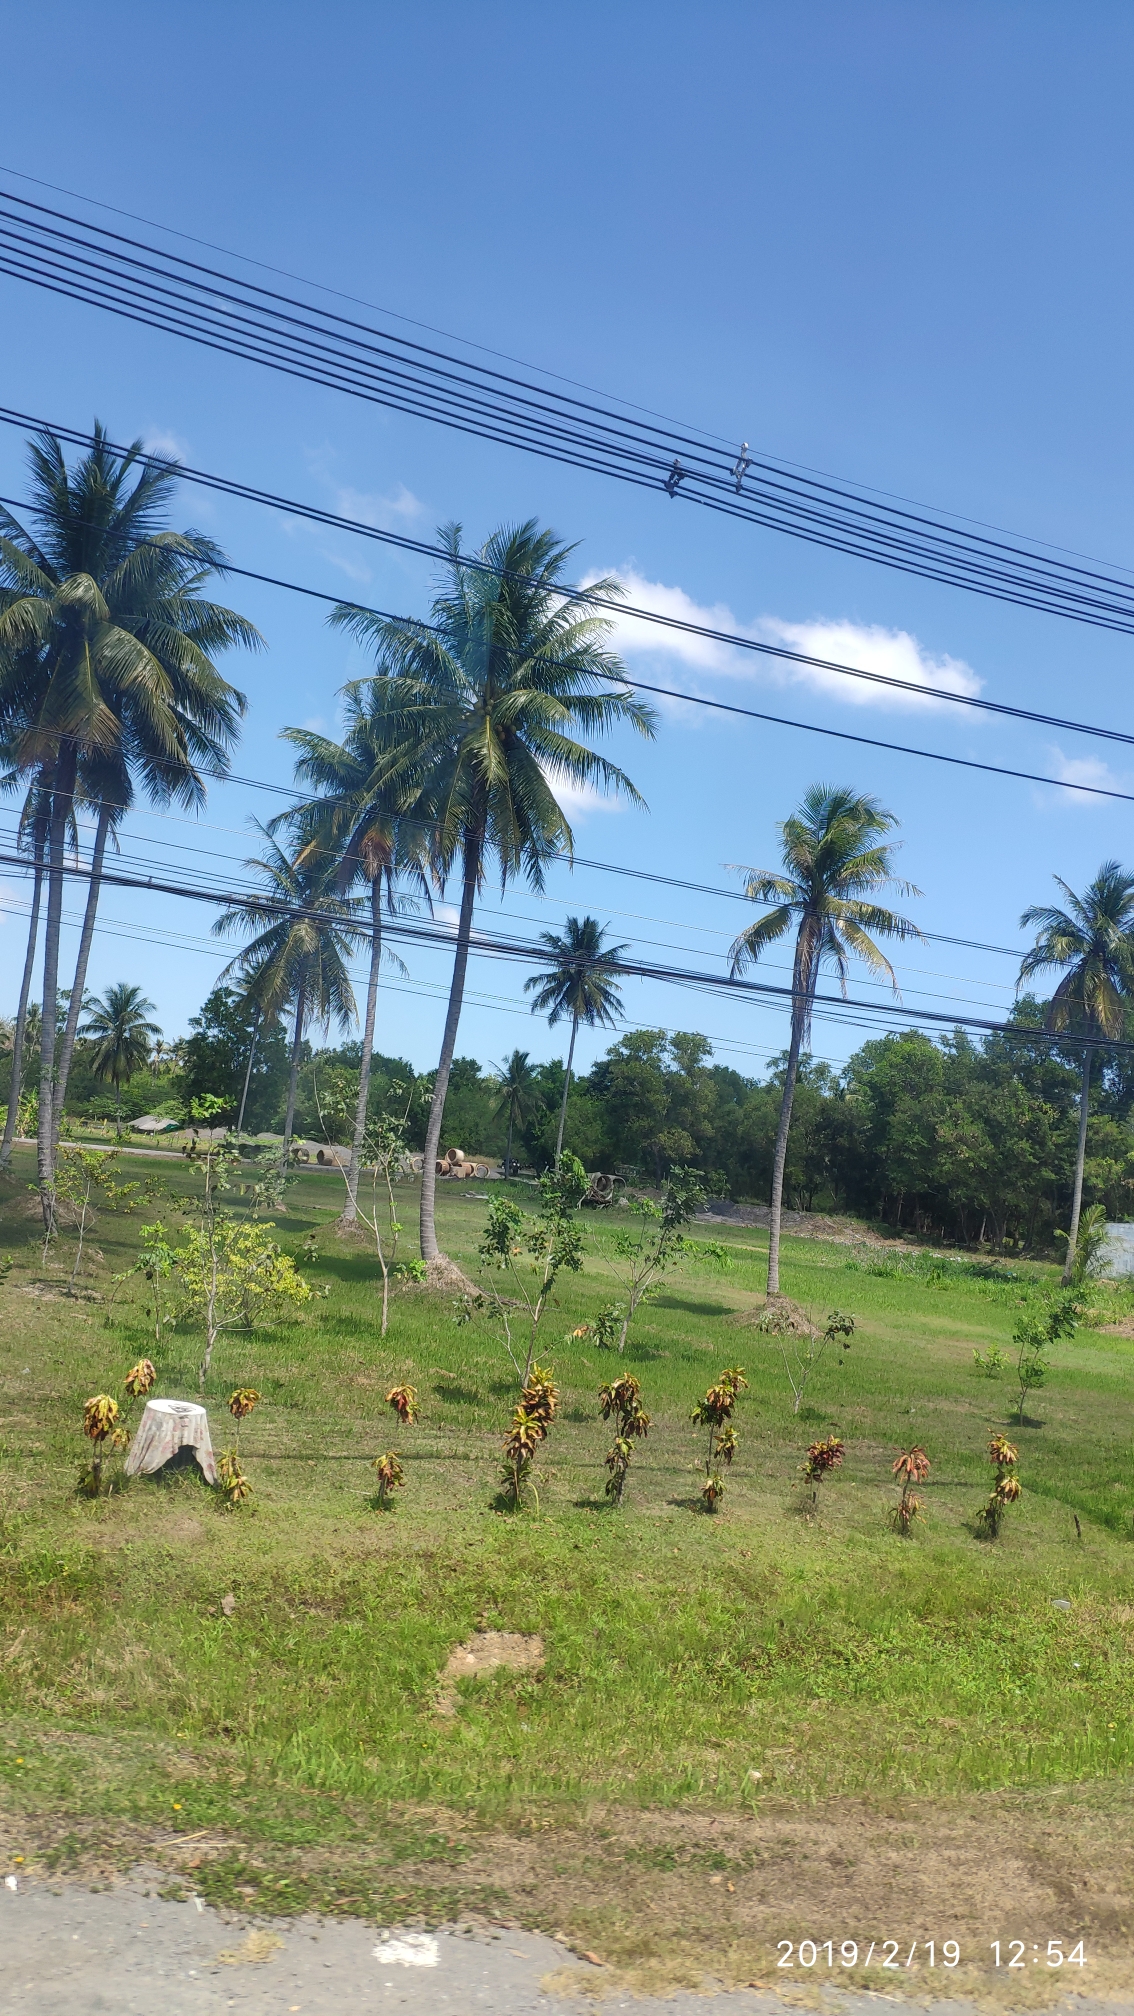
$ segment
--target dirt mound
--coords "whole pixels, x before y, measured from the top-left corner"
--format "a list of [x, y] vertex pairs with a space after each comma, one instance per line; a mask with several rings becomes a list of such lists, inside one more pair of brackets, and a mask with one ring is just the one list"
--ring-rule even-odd
[[766, 1298], [764, 1306], [741, 1313], [729, 1319], [737, 1326], [756, 1330], [764, 1334], [774, 1336], [794, 1335], [799, 1336], [812, 1336], [816, 1334], [816, 1326], [808, 1311], [788, 1297], [780, 1295]]
[[469, 1280], [457, 1264], [444, 1254], [438, 1254], [427, 1265], [426, 1286], [431, 1289], [449, 1294], [474, 1294], [478, 1292], [475, 1283]]
[[491, 1630], [478, 1632], [451, 1652], [441, 1676], [441, 1686], [436, 1705], [438, 1714], [451, 1715], [456, 1713], [458, 1703], [457, 1680], [495, 1671], [503, 1668], [516, 1671], [534, 1671], [542, 1665], [544, 1654], [543, 1639], [537, 1634], [512, 1633]]

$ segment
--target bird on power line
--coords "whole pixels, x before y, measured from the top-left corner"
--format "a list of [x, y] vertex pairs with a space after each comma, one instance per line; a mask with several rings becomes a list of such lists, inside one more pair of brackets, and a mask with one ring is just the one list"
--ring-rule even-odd
[[664, 487], [672, 499], [675, 495], [679, 484], [685, 479], [689, 472], [682, 465], [679, 458], [675, 456], [672, 467], [664, 482]]
[[741, 445], [739, 456], [732, 468], [731, 473], [735, 481], [736, 494], [740, 495], [744, 476], [750, 464], [750, 458], [748, 454], [749, 443], [744, 440]]

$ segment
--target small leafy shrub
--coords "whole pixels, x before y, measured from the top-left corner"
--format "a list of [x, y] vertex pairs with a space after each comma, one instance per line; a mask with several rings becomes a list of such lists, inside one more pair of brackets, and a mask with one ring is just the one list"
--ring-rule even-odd
[[615, 1421], [615, 1439], [605, 1461], [610, 1474], [604, 1492], [615, 1508], [621, 1506], [635, 1439], [646, 1438], [650, 1425], [650, 1417], [641, 1406], [639, 1381], [632, 1374], [623, 1376], [600, 1387], [599, 1400], [602, 1419]]
[[804, 1492], [811, 1486], [810, 1502], [805, 1501], [804, 1509], [809, 1520], [817, 1513], [819, 1488], [824, 1478], [841, 1465], [844, 1457], [845, 1445], [841, 1439], [833, 1434], [809, 1446], [806, 1460], [801, 1466], [801, 1476]]
[[592, 1321], [577, 1326], [565, 1341], [571, 1342], [587, 1340], [592, 1341], [599, 1349], [613, 1349], [617, 1344], [626, 1315], [624, 1304], [612, 1302], [603, 1307]]
[[412, 1385], [393, 1386], [386, 1396], [386, 1403], [393, 1409], [401, 1425], [411, 1425], [417, 1420], [417, 1391]]
[[906, 1538], [910, 1537], [914, 1521], [922, 1515], [922, 1502], [913, 1488], [925, 1482], [931, 1466], [927, 1454], [919, 1444], [909, 1450], [901, 1452], [892, 1466], [892, 1474], [901, 1481], [902, 1488], [900, 1500], [891, 1510], [891, 1523], [895, 1532]]
[[993, 1344], [985, 1354], [974, 1348], [973, 1353], [974, 1368], [982, 1376], [988, 1378], [999, 1378], [1007, 1366], [1008, 1361], [999, 1344]]
[[756, 1326], [762, 1333], [775, 1337], [793, 1396], [793, 1414], [798, 1414], [810, 1379], [820, 1364], [829, 1345], [839, 1341], [845, 1359], [855, 1332], [855, 1317], [837, 1309], [831, 1310], [821, 1333], [817, 1333], [810, 1315], [796, 1310], [782, 1300], [768, 1304]]
[[724, 1369], [691, 1414], [693, 1423], [709, 1428], [705, 1460], [705, 1480], [700, 1493], [702, 1509], [710, 1513], [715, 1512], [724, 1494], [721, 1466], [730, 1467], [738, 1445], [738, 1438], [732, 1419], [741, 1392], [749, 1385], [739, 1366]]
[[[509, 1198], [499, 1195], [491, 1201], [485, 1233], [477, 1250], [490, 1274], [508, 1274], [514, 1294], [505, 1298], [490, 1277], [487, 1294], [459, 1298], [456, 1321], [467, 1322], [475, 1308], [487, 1308], [502, 1324], [508, 1356], [525, 1385], [532, 1378], [538, 1326], [554, 1293], [557, 1280], [562, 1271], [580, 1272], [583, 1264], [582, 1235], [575, 1216], [589, 1182], [580, 1160], [565, 1152], [557, 1169], [540, 1178], [541, 1208], [538, 1218], [531, 1217]], [[517, 1306], [527, 1319], [528, 1331], [523, 1369], [513, 1345], [513, 1323]]]
[[120, 1450], [128, 1445], [129, 1435], [122, 1421], [119, 1403], [111, 1395], [99, 1394], [90, 1398], [84, 1403], [82, 1428], [92, 1445], [92, 1460], [80, 1475], [79, 1488], [84, 1495], [97, 1498], [102, 1492], [104, 1451], [108, 1442], [112, 1450]]
[[[396, 1452], [388, 1450], [374, 1460], [372, 1466], [377, 1476], [377, 1488], [374, 1503], [376, 1509], [383, 1511], [393, 1509], [393, 1492], [404, 1487], [404, 1471]], [[412, 1425], [418, 1418], [417, 1390], [411, 1385], [394, 1385], [386, 1395], [386, 1401], [402, 1426]]]
[[1023, 1426], [1025, 1401], [1029, 1392], [1044, 1385], [1049, 1368], [1045, 1354], [1053, 1343], [1074, 1333], [1080, 1319], [1080, 1310], [1075, 1291], [1063, 1293], [1052, 1302], [1039, 1306], [1026, 1307], [1013, 1333], [1013, 1340], [1019, 1347], [1017, 1370], [1019, 1389], [1016, 1417], [1019, 1424]]
[[404, 1471], [398, 1456], [391, 1450], [373, 1460], [372, 1467], [376, 1474], [377, 1482], [375, 1501], [377, 1509], [385, 1511], [392, 1508], [392, 1493], [404, 1486]]
[[255, 1409], [262, 1397], [256, 1388], [241, 1388], [233, 1391], [227, 1404], [235, 1424], [233, 1444], [223, 1452], [218, 1460], [218, 1476], [223, 1495], [228, 1506], [234, 1509], [245, 1502], [252, 1494], [253, 1487], [242, 1469], [239, 1444], [240, 1423]]
[[532, 1498], [538, 1511], [539, 1499], [534, 1480], [534, 1462], [558, 1408], [558, 1392], [551, 1369], [533, 1364], [515, 1409], [504, 1445], [501, 1479], [504, 1501], [512, 1510], [520, 1510], [528, 1498]]
[[1003, 1435], [993, 1435], [988, 1446], [989, 1461], [995, 1466], [995, 1480], [988, 1500], [977, 1515], [977, 1527], [992, 1541], [998, 1537], [1004, 1512], [1008, 1504], [1017, 1501], [1021, 1494], [1021, 1485], [1015, 1468], [1018, 1458], [1018, 1450]]

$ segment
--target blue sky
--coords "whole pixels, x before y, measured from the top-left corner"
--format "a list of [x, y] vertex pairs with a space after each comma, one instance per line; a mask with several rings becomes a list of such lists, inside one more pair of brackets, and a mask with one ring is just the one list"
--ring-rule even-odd
[[[794, 461], [1129, 566], [1131, 541], [1129, 361], [1133, 15], [1120, 5], [764, 4], [373, 5], [77, 6], [44, 1], [4, 19], [9, 72], [30, 82], [7, 98], [1, 162], [258, 258]], [[98, 414], [116, 439], [141, 435], [204, 467], [418, 536], [455, 517], [475, 543], [500, 521], [535, 515], [580, 544], [578, 571], [621, 570], [644, 602], [711, 610], [728, 622], [1012, 703], [1127, 726], [1129, 640], [906, 577], [303, 385], [0, 279], [5, 403], [75, 426]], [[580, 853], [718, 885], [732, 863], [773, 864], [776, 825], [817, 777], [876, 792], [901, 820], [902, 870], [925, 894], [909, 908], [926, 930], [1016, 947], [1021, 909], [1129, 851], [1127, 807], [683, 709], [668, 710], [655, 745], [615, 742], [651, 809], [581, 806], [575, 829]], [[695, 649], [677, 653], [627, 630], [627, 662], [661, 683], [1035, 771], [1134, 788], [1120, 749]], [[364, 664], [301, 598], [234, 580], [228, 597], [257, 622], [269, 650], [224, 668], [251, 700], [237, 770], [287, 782], [284, 724], [335, 725], [337, 688]], [[409, 612], [427, 609], [429, 564], [188, 488], [177, 515], [217, 536], [237, 563]], [[656, 957], [720, 970], [740, 906], [590, 871], [556, 869], [542, 901], [518, 885], [485, 906], [527, 932], [588, 910]], [[182, 1032], [219, 966], [202, 906], [107, 892], [89, 984], [139, 980], [168, 1035]], [[785, 1042], [781, 1010], [628, 982], [630, 1021], [705, 1030], [722, 1060], [754, 1072]], [[250, 852], [247, 822], [279, 801], [225, 785], [197, 822], [133, 815], [125, 845], [179, 876]], [[1011, 1000], [1012, 960], [930, 943], [897, 960], [907, 1004], [1000, 1013]], [[476, 959], [458, 1049], [492, 1061], [518, 1046], [562, 1055], [558, 1034], [525, 1012], [517, 969]], [[430, 1068], [440, 1039], [446, 962], [415, 950], [383, 993], [379, 1045]], [[16, 887], [0, 886], [0, 1011], [12, 1010], [23, 934]], [[819, 1021], [814, 1050], [837, 1063], [864, 1039], [862, 1029]], [[0, 490], [21, 495], [23, 441], [0, 428]], [[581, 1064], [606, 1044], [581, 1037]]]

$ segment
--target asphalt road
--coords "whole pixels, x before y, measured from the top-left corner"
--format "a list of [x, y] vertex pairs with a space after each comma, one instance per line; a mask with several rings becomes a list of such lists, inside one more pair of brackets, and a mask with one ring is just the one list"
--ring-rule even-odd
[[[789, 2006], [771, 1994], [749, 1991], [636, 1999], [617, 1989], [610, 1977], [547, 1937], [514, 1931], [452, 1928], [431, 1935], [405, 1928], [380, 1933], [358, 1921], [253, 1923], [227, 1919], [198, 1900], [162, 1901], [138, 1878], [98, 1890], [20, 1879], [17, 1891], [0, 1887], [0, 2009], [52, 2016], [214, 2016], [233, 2009], [254, 2016], [379, 2016], [382, 2011], [469, 2012], [473, 2016], [573, 2016], [598, 1996], [602, 2013], [624, 2009], [641, 2016], [789, 2016]], [[879, 2005], [898, 1998], [828, 1994], [822, 1999], [833, 2016], [881, 2016]], [[1062, 2007], [1078, 2016], [1134, 2016], [1134, 2001], [1101, 2003], [1078, 1995]], [[938, 2003], [931, 2016], [977, 2015], [970, 2003]], [[920, 2004], [902, 2003], [908, 2016], [917, 2016]]]

